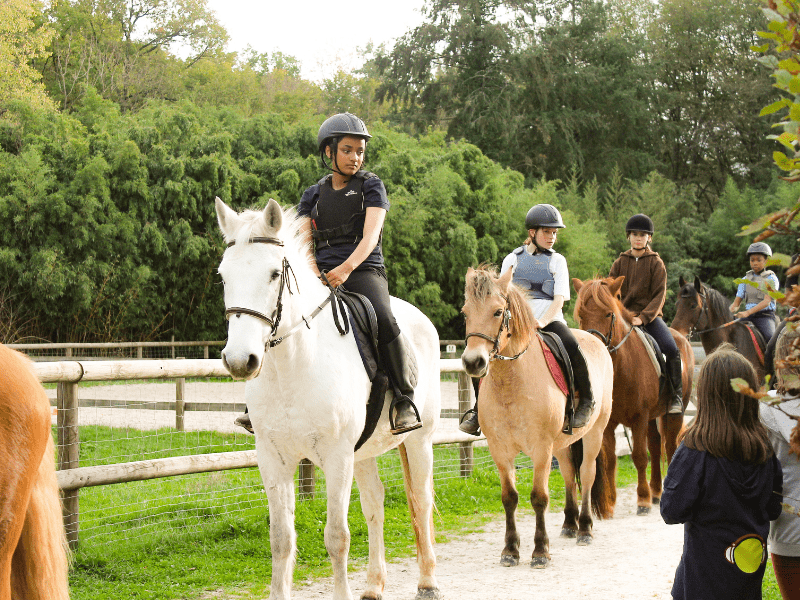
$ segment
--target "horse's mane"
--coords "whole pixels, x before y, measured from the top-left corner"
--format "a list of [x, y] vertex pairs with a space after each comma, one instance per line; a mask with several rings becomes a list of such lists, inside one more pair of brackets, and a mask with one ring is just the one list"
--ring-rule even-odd
[[527, 301], [525, 293], [520, 287], [513, 283], [509, 286], [508, 293], [504, 294], [497, 283], [499, 276], [495, 266], [483, 262], [473, 272], [472, 277], [467, 279], [465, 293], [467, 299], [481, 304], [485, 302], [488, 297], [502, 294], [506, 295], [511, 316], [511, 330], [512, 334], [511, 341], [514, 345], [524, 346], [528, 344], [535, 329], [533, 313]]
[[[303, 241], [301, 233], [302, 218], [298, 217], [294, 207], [281, 208], [282, 214], [282, 224], [278, 232], [267, 226], [263, 210], [247, 209], [238, 214], [242, 225], [230, 239], [226, 236], [226, 243], [233, 241], [239, 244], [246, 243], [252, 237], [277, 237], [283, 241], [287, 260], [294, 266], [302, 264], [309, 266], [308, 272], [314, 275], [310, 268], [312, 253], [310, 244]], [[302, 277], [306, 268], [295, 274], [298, 278]]]
[[618, 312], [628, 323], [632, 322], [634, 315], [629, 310], [625, 308], [621, 301], [612, 294], [609, 285], [615, 280], [612, 278], [603, 278], [585, 281], [574, 307], [574, 317], [576, 322], [580, 322], [579, 313], [582, 303], [581, 297], [585, 295], [590, 295], [596, 303], [602, 308], [611, 312]]
[[[706, 300], [708, 303], [708, 308], [710, 313], [722, 317], [726, 322], [733, 320], [734, 316], [729, 307], [730, 304], [728, 299], [719, 291], [705, 284], [701, 283], [702, 288], [706, 295]], [[700, 293], [702, 291], [696, 290]]]

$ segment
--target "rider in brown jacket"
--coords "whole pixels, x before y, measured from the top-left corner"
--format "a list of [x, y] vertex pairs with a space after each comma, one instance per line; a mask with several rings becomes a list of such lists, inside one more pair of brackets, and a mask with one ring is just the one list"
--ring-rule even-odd
[[662, 319], [662, 309], [665, 301], [667, 281], [666, 268], [658, 253], [650, 249], [649, 244], [654, 232], [653, 221], [647, 216], [640, 213], [630, 218], [626, 225], [626, 233], [631, 245], [631, 249], [621, 253], [612, 266], [609, 277], [626, 276], [621, 288], [622, 302], [626, 309], [634, 314], [633, 325], [642, 327], [655, 339], [666, 358], [667, 372], [673, 391], [668, 408], [668, 414], [678, 414], [683, 413], [681, 359], [677, 345], [668, 328]]

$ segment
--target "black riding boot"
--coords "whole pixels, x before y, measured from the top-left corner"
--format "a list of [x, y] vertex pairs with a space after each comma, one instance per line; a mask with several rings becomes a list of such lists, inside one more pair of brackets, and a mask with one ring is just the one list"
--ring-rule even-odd
[[395, 436], [421, 427], [422, 423], [417, 410], [413, 402], [414, 388], [417, 381], [417, 372], [412, 370], [412, 361], [409, 355], [410, 350], [404, 336], [401, 334], [391, 342], [381, 348], [385, 366], [395, 389], [395, 397], [390, 406], [390, 422], [392, 427], [391, 432]]
[[684, 410], [682, 388], [682, 365], [680, 355], [667, 359], [666, 364], [667, 374], [671, 385], [672, 391], [668, 405], [667, 414], [682, 414]]
[[589, 377], [588, 367], [584, 355], [578, 345], [577, 352], [570, 358], [572, 365], [576, 390], [579, 396], [579, 402], [572, 419], [572, 429], [584, 427], [588, 424], [595, 405]]
[[463, 415], [459, 424], [459, 428], [461, 431], [474, 436], [480, 436], [481, 434], [478, 416], [478, 395], [480, 378], [471, 378], [472, 380], [475, 393], [475, 403], [473, 408], [466, 411]]
[[250, 433], [254, 435], [254, 432], [251, 421], [249, 416], [247, 406], [243, 415], [241, 415], [235, 419], [235, 424], [243, 428]]

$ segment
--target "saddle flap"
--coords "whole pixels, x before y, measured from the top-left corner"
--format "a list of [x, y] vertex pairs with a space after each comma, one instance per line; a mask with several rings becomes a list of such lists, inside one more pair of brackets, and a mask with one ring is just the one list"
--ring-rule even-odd
[[337, 293], [347, 307], [348, 315], [361, 357], [370, 380], [374, 380], [379, 368], [378, 343], [378, 331], [377, 318], [373, 307], [369, 299], [362, 295], [344, 290], [341, 287], [337, 289]]
[[633, 328], [640, 338], [656, 371], [659, 378], [666, 373], [666, 363], [664, 357], [656, 340], [648, 333], [640, 327], [633, 327]]
[[[554, 379], [561, 390], [568, 398], [567, 406], [572, 407], [574, 399], [574, 379], [571, 362], [568, 354], [560, 338], [555, 334], [547, 331], [539, 330], [537, 333], [542, 342], [546, 360]], [[555, 360], [557, 364], [553, 364], [548, 358], [548, 352]]]

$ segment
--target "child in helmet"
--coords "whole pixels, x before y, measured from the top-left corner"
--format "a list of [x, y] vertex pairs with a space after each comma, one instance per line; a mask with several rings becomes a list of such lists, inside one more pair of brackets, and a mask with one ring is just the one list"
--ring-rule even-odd
[[392, 404], [393, 434], [398, 435], [423, 426], [413, 401], [415, 376], [408, 357], [411, 350], [392, 313], [381, 242], [382, 230], [389, 203], [384, 185], [378, 176], [362, 169], [367, 143], [371, 136], [362, 120], [349, 112], [333, 115], [322, 123], [318, 133], [318, 146], [323, 166], [332, 172], [303, 192], [297, 211], [298, 217], [302, 219], [301, 230], [314, 245], [312, 267], [317, 273], [324, 272], [329, 284], [367, 297], [372, 303], [378, 322], [378, 341], [384, 366], [399, 393]]
[[654, 233], [653, 221], [647, 215], [638, 214], [631, 217], [626, 224], [626, 235], [631, 245], [631, 249], [621, 253], [612, 266], [608, 276], [613, 277], [626, 276], [621, 288], [622, 303], [634, 316], [632, 326], [642, 326], [657, 342], [661, 351], [665, 355], [667, 375], [672, 387], [672, 393], [668, 407], [668, 414], [679, 414], [683, 413], [682, 372], [681, 357], [676, 343], [662, 317], [662, 309], [665, 301], [667, 285], [666, 268], [658, 253], [650, 249], [649, 244]]
[[[738, 286], [736, 297], [729, 308], [735, 315], [744, 299], [745, 310], [738, 313], [738, 319], [752, 322], [764, 338], [765, 344], [769, 342], [774, 335], [776, 326], [775, 315], [776, 301], [770, 296], [756, 287], [742, 283]], [[779, 281], [774, 272], [765, 268], [767, 259], [773, 254], [769, 245], [763, 242], [755, 242], [748, 247], [747, 254], [751, 268], [746, 274], [744, 278], [757, 284], [766, 284], [774, 290], [779, 290]]]
[[[558, 229], [565, 228], [560, 212], [551, 204], [537, 204], [529, 210], [526, 217], [527, 238], [524, 244], [509, 254], [502, 263], [501, 274], [513, 267], [513, 282], [528, 291], [528, 301], [532, 309], [539, 328], [558, 335], [570, 356], [579, 403], [573, 415], [571, 424], [572, 428], [579, 428], [587, 425], [593, 411], [594, 403], [587, 364], [577, 340], [568, 327], [562, 313], [563, 304], [569, 299], [570, 293], [568, 268], [565, 258], [551, 249], [556, 241]], [[462, 431], [479, 436], [477, 399], [475, 407], [465, 414], [459, 427]]]

